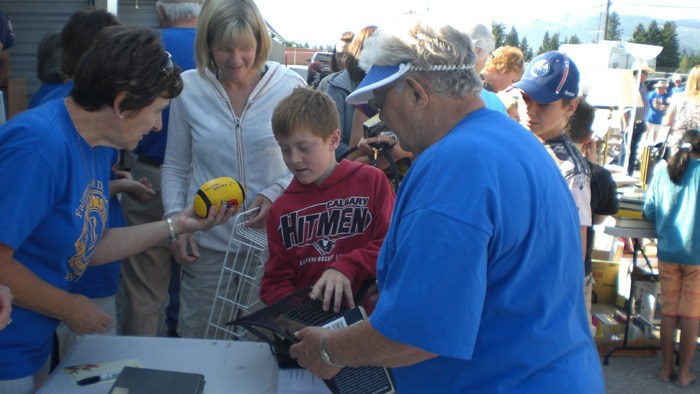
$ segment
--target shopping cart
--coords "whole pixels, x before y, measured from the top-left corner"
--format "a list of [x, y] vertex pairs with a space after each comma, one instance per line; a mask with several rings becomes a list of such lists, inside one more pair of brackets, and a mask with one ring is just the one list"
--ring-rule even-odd
[[[246, 226], [247, 219], [259, 208], [255, 208], [248, 211], [240, 213], [234, 218], [234, 224], [227, 248], [206, 332], [205, 338], [212, 339], [255, 341], [259, 340], [241, 327], [233, 326], [227, 326], [226, 323], [254, 312], [264, 307], [259, 298], [259, 284], [264, 271], [264, 265], [269, 254], [266, 231]], [[236, 246], [232, 251], [231, 245]]]

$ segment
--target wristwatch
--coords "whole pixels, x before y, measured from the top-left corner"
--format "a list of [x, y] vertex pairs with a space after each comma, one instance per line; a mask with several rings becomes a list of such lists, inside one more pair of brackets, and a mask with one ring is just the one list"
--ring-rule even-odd
[[328, 332], [324, 333], [321, 341], [320, 356], [323, 362], [328, 365], [338, 368], [343, 368], [345, 367], [334, 363], [333, 362], [330, 357], [330, 356], [326, 350], [326, 340], [327, 336], [331, 333], [330, 332], [329, 330]]

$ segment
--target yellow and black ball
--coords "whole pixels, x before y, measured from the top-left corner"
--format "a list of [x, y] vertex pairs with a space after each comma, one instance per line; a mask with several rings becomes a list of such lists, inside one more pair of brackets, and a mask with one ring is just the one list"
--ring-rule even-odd
[[245, 199], [245, 191], [242, 185], [236, 180], [230, 177], [219, 177], [208, 181], [201, 185], [197, 191], [193, 201], [195, 213], [202, 218], [206, 217], [209, 210], [212, 205], [218, 209], [222, 202], [227, 202], [229, 207], [231, 206], [240, 207], [243, 203]]

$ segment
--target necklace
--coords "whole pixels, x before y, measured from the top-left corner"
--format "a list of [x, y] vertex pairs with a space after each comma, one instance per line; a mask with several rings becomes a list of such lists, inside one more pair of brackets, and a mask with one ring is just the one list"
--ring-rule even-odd
[[76, 129], [75, 135], [80, 151], [82, 159], [84, 166], [85, 173], [88, 184], [89, 184], [93, 181], [94, 177], [94, 157], [92, 161], [91, 159], [92, 167], [92, 173], [93, 175], [91, 179], [88, 169], [87, 161], [84, 152], [83, 148], [83, 144], [81, 140], [81, 137]]
[[66, 99], [65, 105], [71, 121], [75, 129], [75, 135], [78, 146], [80, 150], [82, 161], [83, 161], [87, 184], [88, 186], [94, 182], [95, 166], [95, 161], [93, 155], [91, 162], [92, 174], [92, 178], [90, 175], [86, 157], [84, 152], [82, 139], [84, 140], [78, 131], [77, 123], [74, 118], [70, 108], [69, 99]]

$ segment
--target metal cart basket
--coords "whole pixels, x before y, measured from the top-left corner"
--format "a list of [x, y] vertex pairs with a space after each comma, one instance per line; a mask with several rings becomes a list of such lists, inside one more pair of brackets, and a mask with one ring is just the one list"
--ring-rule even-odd
[[259, 284], [264, 271], [264, 266], [269, 254], [266, 232], [264, 228], [260, 229], [252, 228], [245, 226], [247, 219], [258, 208], [240, 213], [234, 219], [234, 224], [225, 256], [205, 336], [209, 339], [259, 341], [256, 337], [248, 333], [244, 328], [235, 326], [227, 326], [226, 323], [254, 312], [264, 307], [259, 297]]

